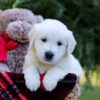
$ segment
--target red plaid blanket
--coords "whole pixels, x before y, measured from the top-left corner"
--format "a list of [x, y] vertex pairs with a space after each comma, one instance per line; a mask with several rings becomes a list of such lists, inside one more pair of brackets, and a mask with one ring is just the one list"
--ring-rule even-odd
[[59, 82], [56, 88], [51, 92], [43, 91], [40, 89], [39, 88], [36, 92], [32, 91], [34, 92], [29, 91], [25, 85], [25, 81], [24, 80], [23, 74], [10, 73], [6, 72], [2, 72], [1, 74], [0, 72], [0, 100], [63, 100], [71, 91], [75, 85], [77, 80], [77, 77], [73, 74], [68, 74], [63, 80], [59, 81]]

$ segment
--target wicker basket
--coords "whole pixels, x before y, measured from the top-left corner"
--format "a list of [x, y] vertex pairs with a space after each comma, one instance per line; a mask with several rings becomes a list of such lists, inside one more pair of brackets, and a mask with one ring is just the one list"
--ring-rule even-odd
[[68, 93], [70, 94], [64, 99], [67, 100], [77, 100], [78, 94], [79, 89], [78, 91], [78, 85], [75, 85], [75, 86], [71, 92], [72, 93]]

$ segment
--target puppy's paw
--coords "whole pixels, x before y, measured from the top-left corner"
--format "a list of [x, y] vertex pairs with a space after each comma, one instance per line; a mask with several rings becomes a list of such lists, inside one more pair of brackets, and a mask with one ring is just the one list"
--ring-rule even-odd
[[40, 86], [40, 81], [41, 80], [37, 79], [32, 78], [34, 79], [29, 78], [31, 79], [26, 79], [25, 83], [27, 87], [30, 91], [36, 91]]
[[43, 82], [43, 84], [46, 90], [50, 92], [55, 88], [56, 88], [57, 84], [57, 82], [53, 77], [49, 76], [50, 77], [46, 76], [45, 75]]
[[31, 69], [30, 73], [26, 72], [28, 73], [24, 73], [25, 83], [27, 87], [30, 91], [36, 91], [40, 86], [40, 78], [39, 74], [33, 72], [32, 74], [31, 70], [32, 71]]

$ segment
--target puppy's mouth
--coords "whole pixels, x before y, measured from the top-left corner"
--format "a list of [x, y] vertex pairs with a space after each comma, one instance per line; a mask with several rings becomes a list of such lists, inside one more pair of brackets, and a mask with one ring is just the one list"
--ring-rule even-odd
[[48, 64], [47, 62], [39, 61], [38, 62], [40, 66], [44, 66], [50, 68], [54, 66], [55, 65], [50, 63]]
[[49, 60], [44, 57], [43, 59], [38, 59], [38, 63], [43, 66], [47, 67], [51, 67], [55, 65], [54, 64], [53, 59]]
[[42, 59], [41, 58], [41, 62], [45, 64], [51, 65], [55, 65], [54, 64], [53, 58], [45, 57]]
[[[53, 62], [54, 56], [54, 54], [53, 53], [48, 51], [49, 52], [45, 52], [44, 55], [45, 56], [39, 56], [35, 53], [35, 57], [36, 57], [39, 63], [49, 65], [51, 66], [54, 65], [54, 60]], [[34, 48], [33, 47], [33, 52], [35, 52], [36, 52]]]
[[45, 58], [42, 60], [43, 63], [51, 65], [49, 64], [53, 64], [53, 59], [50, 60]]

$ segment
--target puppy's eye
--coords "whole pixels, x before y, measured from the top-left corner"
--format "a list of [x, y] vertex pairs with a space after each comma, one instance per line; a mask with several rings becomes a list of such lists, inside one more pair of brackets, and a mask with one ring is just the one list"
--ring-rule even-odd
[[62, 42], [58, 41], [57, 44], [59, 46], [63, 45], [62, 44]]
[[47, 39], [46, 38], [42, 38], [41, 41], [43, 42], [47, 42]]

